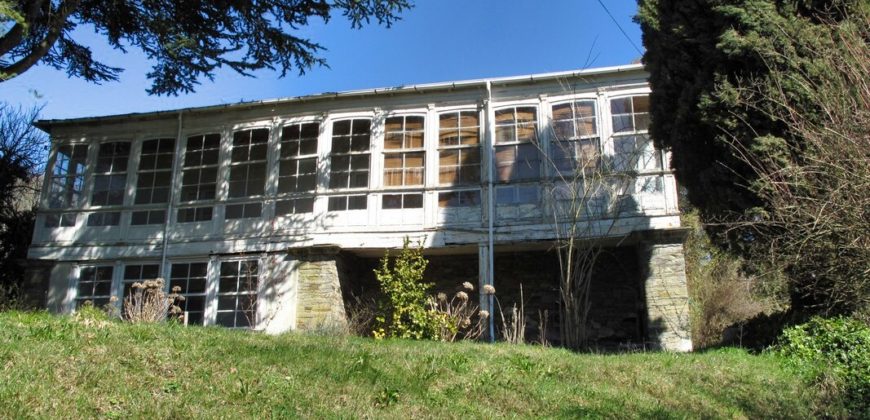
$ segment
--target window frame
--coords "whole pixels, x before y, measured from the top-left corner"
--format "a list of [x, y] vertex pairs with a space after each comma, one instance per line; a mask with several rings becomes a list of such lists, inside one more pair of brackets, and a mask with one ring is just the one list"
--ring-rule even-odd
[[[213, 325], [229, 328], [240, 328], [255, 329], [260, 321], [259, 312], [260, 301], [259, 292], [262, 280], [263, 268], [263, 262], [260, 258], [252, 257], [246, 257], [241, 257], [225, 258], [217, 261], [217, 271], [215, 280], [214, 295], [214, 316]], [[241, 291], [241, 271], [240, 267], [242, 263], [246, 263], [250, 264], [252, 262], [256, 263], [256, 278], [252, 289]], [[221, 292], [221, 285], [228, 276], [224, 276], [223, 271], [224, 264], [236, 264], [237, 268], [235, 277], [236, 281], [236, 290]], [[247, 310], [238, 308], [240, 300], [243, 296], [253, 297], [253, 303], [252, 307], [247, 309], [252, 313], [248, 315], [241, 314], [246, 317], [247, 325], [239, 325], [239, 313]], [[221, 309], [221, 297], [225, 298], [230, 297], [234, 299], [234, 308], [229, 310], [225, 309]], [[220, 319], [222, 314], [233, 313], [233, 325], [231, 326], [222, 324]]]
[[[133, 141], [121, 139], [112, 139], [95, 143], [97, 146], [94, 152], [96, 161], [91, 164], [93, 168], [88, 176], [91, 184], [90, 193], [90, 198], [88, 201], [88, 208], [119, 207], [123, 207], [127, 201], [127, 185], [129, 180], [130, 166], [132, 160], [133, 150]], [[126, 144], [127, 149], [125, 158], [120, 155], [112, 154], [110, 156], [111, 161], [110, 168], [104, 171], [99, 171], [100, 161], [102, 157], [100, 154], [103, 146], [112, 145]], [[115, 165], [118, 158], [124, 159], [124, 163], [123, 170], [116, 170]], [[112, 192], [119, 193], [120, 197], [120, 202], [111, 202]], [[106, 193], [106, 198], [101, 202], [97, 202], [97, 193]], [[105, 189], [98, 189], [98, 185], [102, 179], [106, 179], [107, 184]], [[116, 180], [120, 180], [120, 190], [111, 188]]]
[[[79, 208], [84, 204], [86, 177], [88, 173], [89, 154], [91, 150], [91, 143], [75, 142], [60, 142], [55, 145], [52, 158], [50, 174], [48, 178], [48, 187], [46, 188], [45, 209], [55, 210]], [[71, 149], [69, 159], [65, 160], [66, 164], [63, 175], [57, 173], [60, 163], [61, 149], [67, 147]], [[84, 148], [83, 157], [80, 165], [74, 166], [78, 169], [70, 175], [69, 168], [75, 162], [76, 148]], [[63, 177], [62, 188], [62, 200], [57, 201], [60, 205], [55, 205], [55, 199], [56, 195], [55, 186], [58, 185], [55, 180]]]
[[[437, 186], [461, 186], [480, 185], [482, 179], [483, 157], [483, 149], [485, 129], [483, 114], [482, 110], [478, 108], [443, 109], [437, 113], [438, 122], [437, 131], [438, 140], [436, 146], [438, 161], [438, 177]], [[464, 143], [462, 138], [463, 128], [462, 122], [464, 114], [476, 114], [477, 124], [477, 142], [468, 144]], [[442, 145], [442, 137], [443, 133], [455, 130], [458, 138], [457, 145]], [[457, 127], [442, 128], [442, 117], [450, 114], [457, 115]], [[457, 165], [442, 165], [443, 154], [456, 153]], [[454, 178], [458, 181], [446, 182], [442, 179], [444, 173], [449, 173], [447, 168], [453, 168]], [[476, 163], [464, 163], [466, 153], [471, 155], [472, 151], [477, 151]], [[474, 173], [473, 179], [466, 181], [464, 175], [467, 171]]]
[[[493, 183], [497, 184], [531, 182], [539, 181], [542, 177], [543, 159], [541, 148], [540, 117], [540, 102], [523, 102], [501, 105], [493, 110], [493, 125], [494, 135], [492, 141], [492, 171]], [[515, 175], [520, 164], [536, 162], [536, 174], [525, 176]], [[533, 115], [535, 119], [531, 122], [525, 122], [519, 119], [517, 110], [521, 108], [530, 108], [534, 110]], [[513, 140], [499, 142], [499, 127], [513, 127]], [[513, 159], [510, 165], [499, 165], [499, 153], [503, 150], [513, 150]], [[520, 140], [518, 127], [529, 125], [533, 127], [533, 137], [528, 140]], [[513, 118], [510, 123], [498, 123], [498, 112], [509, 109], [513, 110]], [[519, 158], [522, 149], [532, 150], [536, 159], [532, 160]], [[509, 175], [504, 179], [500, 176], [501, 168], [512, 167]], [[533, 168], [529, 165], [529, 171], [534, 172]]]
[[[330, 144], [329, 153], [327, 158], [329, 163], [328, 179], [328, 189], [333, 192], [370, 190], [372, 185], [372, 156], [374, 129], [374, 125], [375, 119], [370, 116], [349, 116], [334, 119], [330, 121]], [[368, 121], [368, 147], [363, 151], [353, 151], [354, 125], [354, 121], [361, 121], [363, 120]], [[337, 137], [348, 137], [348, 150], [345, 152], [336, 152], [335, 147]], [[351, 186], [353, 183], [352, 178], [354, 173], [362, 173], [364, 171], [366, 175], [366, 184], [363, 186]], [[348, 134], [335, 134], [335, 129], [336, 125], [345, 121], [350, 122], [350, 126], [348, 130]], [[354, 170], [353, 167], [355, 158], [366, 157], [367, 164], [364, 170], [360, 169]], [[337, 170], [336, 162], [336, 158], [344, 158], [347, 158], [347, 169]], [[347, 181], [341, 185], [335, 185], [337, 177], [342, 174], [347, 174]]]
[[[428, 138], [427, 131], [427, 115], [418, 113], [396, 113], [384, 117], [383, 129], [384, 133], [383, 147], [381, 148], [382, 170], [382, 187], [386, 190], [423, 188], [426, 181], [426, 151]], [[401, 136], [401, 148], [387, 148], [389, 135], [396, 135]], [[401, 119], [401, 129], [397, 131], [388, 131], [388, 125], [390, 119]], [[422, 123], [420, 129], [408, 130], [408, 118], [421, 119]], [[414, 134], [420, 134], [420, 145], [416, 147], [407, 147], [407, 143]], [[409, 158], [415, 155], [421, 157], [421, 166], [407, 166]], [[401, 165], [397, 167], [388, 168], [387, 163], [389, 159], [399, 158]], [[393, 184], [388, 181], [395, 173], [399, 173], [400, 183]], [[407, 183], [409, 177], [419, 177], [419, 183]]]
[[[549, 143], [549, 158], [552, 163], [552, 171], [555, 178], [573, 177], [578, 169], [582, 169], [586, 172], [597, 170], [601, 164], [604, 153], [600, 104], [597, 97], [578, 96], [558, 100], [549, 103], [549, 121], [552, 135]], [[578, 135], [578, 122], [590, 118], [594, 128], [594, 134]], [[556, 119], [555, 108], [566, 105], [570, 105], [571, 113], [571, 119]], [[577, 103], [590, 103], [593, 108], [592, 116], [577, 116]], [[557, 125], [561, 122], [571, 122], [573, 135], [562, 139]], [[592, 145], [594, 155], [587, 159], [585, 149], [587, 143]], [[560, 165], [560, 161], [570, 162], [571, 171], [564, 170]], [[561, 152], [565, 152], [564, 156], [557, 156]]]

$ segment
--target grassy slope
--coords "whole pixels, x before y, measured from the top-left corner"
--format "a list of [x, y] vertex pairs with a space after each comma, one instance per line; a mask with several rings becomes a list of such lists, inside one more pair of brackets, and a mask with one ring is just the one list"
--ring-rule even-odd
[[524, 346], [396, 341], [377, 342], [362, 338], [294, 334], [272, 337], [261, 334], [213, 328], [187, 328], [169, 325], [128, 325], [110, 322], [14, 312], [0, 314], [0, 418], [35, 417], [192, 417], [462, 417], [487, 418], [496, 416], [561, 417], [808, 417], [813, 398], [796, 378], [784, 372], [773, 356], [755, 356], [735, 350], [683, 355], [660, 353], [613, 355], [578, 355], [563, 350]]

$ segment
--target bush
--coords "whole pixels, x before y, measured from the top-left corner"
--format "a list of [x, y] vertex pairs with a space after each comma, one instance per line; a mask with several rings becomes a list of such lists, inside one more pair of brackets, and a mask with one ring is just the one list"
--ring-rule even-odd
[[860, 418], [870, 418], [870, 327], [858, 320], [842, 317], [828, 319], [816, 317], [808, 322], [785, 330], [782, 335], [777, 351], [787, 359], [787, 364], [813, 383], [821, 388], [824, 394], [834, 402], [841, 402], [849, 412], [850, 416]]
[[402, 338], [440, 340], [442, 336], [441, 331], [447, 324], [446, 318], [433, 308], [428, 292], [433, 285], [422, 281], [428, 261], [424, 258], [420, 247], [411, 247], [409, 239], [405, 238], [402, 251], [391, 265], [388, 252], [381, 260], [380, 267], [374, 270], [383, 294], [379, 307], [379, 313], [375, 320], [375, 327], [372, 333], [375, 338]]

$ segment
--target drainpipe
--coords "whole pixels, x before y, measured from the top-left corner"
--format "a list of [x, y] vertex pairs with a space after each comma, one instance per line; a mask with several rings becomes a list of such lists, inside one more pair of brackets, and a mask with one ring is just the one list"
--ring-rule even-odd
[[[170, 181], [170, 187], [163, 230], [161, 263], [160, 265], [162, 273], [167, 273], [166, 259], [167, 255], [168, 237], [169, 226], [171, 219], [172, 212], [175, 193], [175, 184], [177, 177], [177, 171], [178, 165], [175, 158], [179, 153], [174, 153], [172, 164], [172, 169]], [[178, 151], [182, 141], [183, 111], [179, 110], [177, 118], [177, 132], [175, 146], [175, 150]], [[166, 280], [166, 287], [169, 288], [169, 282]]]
[[[492, 96], [491, 81], [487, 79], [486, 83], [487, 95], [486, 110], [487, 136], [489, 140], [486, 144], [488, 148], [487, 153], [489, 164], [487, 177], [488, 229], [488, 251], [487, 284], [494, 285], [494, 241], [493, 237], [494, 229], [494, 195], [493, 184], [494, 164], [493, 153], [494, 133], [492, 116]], [[488, 336], [491, 343], [495, 342], [494, 327], [494, 296], [489, 294], [487, 306], [490, 314], [488, 328], [489, 332]]]

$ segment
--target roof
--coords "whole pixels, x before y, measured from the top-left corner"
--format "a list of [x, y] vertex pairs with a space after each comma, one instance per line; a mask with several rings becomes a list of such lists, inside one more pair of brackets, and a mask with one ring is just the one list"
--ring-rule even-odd
[[374, 95], [434, 91], [447, 89], [466, 88], [477, 86], [484, 86], [488, 83], [495, 85], [507, 85], [559, 79], [583, 77], [643, 71], [644, 67], [641, 63], [624, 65], [576, 70], [494, 78], [477, 79], [420, 84], [339, 92], [328, 92], [309, 95], [242, 102], [226, 104], [148, 112], [120, 114], [104, 116], [64, 119], [48, 119], [35, 121], [33, 125], [49, 133], [51, 128], [56, 126], [86, 124], [93, 122], [108, 122], [129, 119], [155, 118], [165, 116], [174, 116], [181, 112], [186, 114], [191, 113], [201, 113], [222, 110], [248, 108], [263, 105], [282, 104], [320, 99], [360, 97]]

